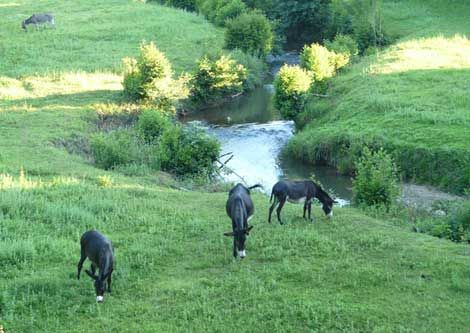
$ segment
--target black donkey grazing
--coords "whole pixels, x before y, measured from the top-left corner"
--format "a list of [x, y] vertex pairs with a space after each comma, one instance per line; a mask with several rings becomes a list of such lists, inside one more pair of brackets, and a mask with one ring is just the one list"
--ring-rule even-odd
[[226, 205], [226, 209], [227, 215], [232, 219], [232, 232], [223, 233], [226, 236], [234, 236], [233, 247], [233, 256], [237, 258], [237, 252], [242, 259], [246, 256], [245, 245], [246, 238], [253, 226], [248, 226], [248, 220], [253, 216], [254, 210], [254, 206], [250, 196], [250, 190], [262, 186], [258, 184], [247, 188], [243, 184], [238, 184], [230, 190], [228, 199]]
[[274, 196], [274, 200], [269, 209], [269, 216], [268, 220], [271, 224], [271, 216], [274, 209], [277, 205], [277, 218], [280, 224], [283, 224], [281, 220], [280, 213], [286, 201], [293, 203], [303, 204], [303, 217], [305, 218], [306, 212], [308, 209], [308, 219], [311, 220], [311, 207], [312, 201], [315, 197], [323, 204], [322, 208], [326, 216], [330, 218], [333, 216], [333, 204], [337, 202], [333, 199], [319, 186], [312, 181], [308, 180], [302, 181], [278, 181], [273, 187], [270, 199], [270, 204]]
[[[91, 230], [83, 234], [80, 241], [81, 249], [81, 256], [78, 265], [78, 269], [77, 278], [80, 279], [80, 274], [83, 264], [87, 257], [88, 257], [91, 262], [91, 271], [85, 269], [85, 271], [91, 278], [95, 280], [94, 284], [97, 302], [102, 302], [104, 298], [104, 293], [107, 286], [107, 291], [111, 293], [111, 284], [112, 280], [111, 277], [114, 267], [114, 257], [112, 244], [106, 237], [97, 231]], [[99, 270], [99, 275], [95, 275], [97, 267]]]

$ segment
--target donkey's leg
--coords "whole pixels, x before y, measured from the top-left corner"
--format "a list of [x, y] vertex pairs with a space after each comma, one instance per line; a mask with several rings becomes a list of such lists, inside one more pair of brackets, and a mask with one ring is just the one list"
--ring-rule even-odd
[[273, 204], [270, 206], [269, 211], [268, 222], [271, 223], [271, 219], [272, 213], [274, 209], [278, 204], [278, 201], [276, 195], [274, 198]]
[[276, 212], [277, 212], [277, 217], [278, 221], [281, 225], [283, 224], [280, 217], [280, 213], [286, 201], [286, 197], [282, 198], [281, 198], [279, 202], [279, 205]]
[[80, 274], [82, 269], [83, 263], [86, 259], [86, 255], [84, 250], [82, 247], [81, 252], [81, 256], [77, 266], [77, 278], [79, 281], [80, 277]]
[[311, 208], [312, 204], [310, 200], [308, 203], [308, 208], [307, 206], [308, 210], [308, 219], [313, 222], [313, 219], [311, 217]]
[[237, 253], [236, 244], [235, 236], [234, 235], [233, 246], [233, 256], [236, 258], [237, 257]]
[[303, 217], [305, 220], [306, 216], [306, 213], [308, 205], [308, 203], [306, 200], [303, 207]]

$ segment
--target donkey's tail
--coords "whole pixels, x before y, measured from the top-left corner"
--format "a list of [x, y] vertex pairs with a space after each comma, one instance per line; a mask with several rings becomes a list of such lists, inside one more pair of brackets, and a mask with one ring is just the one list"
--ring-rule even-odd
[[260, 184], [257, 184], [247, 188], [249, 189], [250, 190], [251, 190], [255, 188], [262, 188], [264, 187]]
[[274, 193], [272, 190], [270, 198], [269, 203], [271, 203], [273, 198]]

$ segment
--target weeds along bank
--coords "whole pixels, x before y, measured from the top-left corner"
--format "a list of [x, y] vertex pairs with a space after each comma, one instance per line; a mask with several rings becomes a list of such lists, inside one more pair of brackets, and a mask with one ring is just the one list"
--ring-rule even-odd
[[469, 31], [464, 19], [470, 15], [470, 6], [464, 3], [428, 1], [405, 1], [393, 2], [383, 1], [382, 13], [385, 31], [390, 35], [399, 37], [398, 41], [391, 46], [362, 58], [354, 64], [341, 69], [338, 75], [328, 81], [324, 94], [329, 97], [308, 96], [303, 102], [299, 112], [294, 112], [297, 124], [301, 129], [288, 145], [287, 152], [308, 163], [325, 163], [336, 167], [342, 172], [349, 173], [353, 171], [353, 165], [365, 145], [372, 149], [383, 148], [392, 154], [403, 176], [408, 180], [432, 184], [456, 193], [462, 193], [470, 187], [470, 138], [468, 109], [470, 105], [467, 92], [470, 81], [470, 64], [468, 56], [470, 50]]
[[[114, 331], [187, 331], [196, 328], [206, 330], [271, 331], [311, 329], [321, 331], [347, 330], [353, 332], [402, 329], [412, 331], [466, 331], [469, 302], [468, 247], [409, 232], [385, 222], [366, 217], [356, 209], [336, 209], [334, 220], [327, 220], [319, 207], [313, 207], [314, 224], [303, 221], [298, 205], [285, 205], [283, 212], [285, 226], [267, 223], [268, 199], [263, 195], [253, 194], [256, 212], [250, 223], [254, 225], [247, 246], [248, 258], [234, 263], [231, 248], [232, 241], [222, 234], [230, 230], [230, 223], [223, 208], [227, 198], [226, 193], [180, 192], [150, 185], [142, 186], [132, 178], [122, 179], [112, 176], [110, 181], [61, 177], [40, 180], [26, 176], [0, 178], [0, 256], [2, 263], [0, 274], [0, 322], [7, 332], [48, 332], [53, 331], [86, 332], [91, 330]], [[113, 292], [97, 308], [91, 279], [76, 280], [76, 266], [80, 256], [79, 239], [84, 230], [96, 228], [112, 239], [117, 263], [113, 275]]]

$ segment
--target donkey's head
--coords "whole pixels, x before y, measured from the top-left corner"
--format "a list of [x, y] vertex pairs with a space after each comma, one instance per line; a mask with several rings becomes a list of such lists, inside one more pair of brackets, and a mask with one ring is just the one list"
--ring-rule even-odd
[[[253, 227], [254, 226], [250, 226], [246, 229], [238, 230], [230, 232], [224, 233], [225, 236], [233, 236], [234, 238], [234, 246], [236, 247], [236, 251], [238, 251], [238, 254], [242, 260], [246, 256], [245, 245], [246, 238]], [[234, 255], [235, 257], [235, 253], [234, 251]]]
[[111, 271], [106, 274], [106, 275], [101, 278], [87, 270], [86, 269], [86, 273], [93, 279], [94, 279], [94, 285], [96, 296], [97, 303], [98, 302], [103, 302], [104, 298], [104, 294], [106, 290], [107, 286], [106, 278], [113, 272]]

